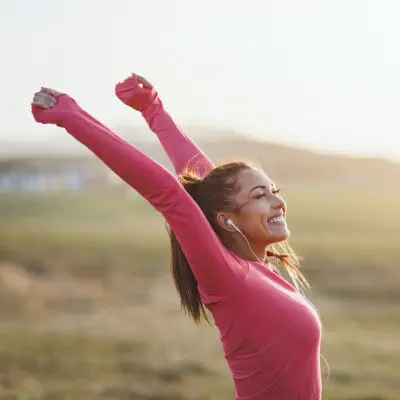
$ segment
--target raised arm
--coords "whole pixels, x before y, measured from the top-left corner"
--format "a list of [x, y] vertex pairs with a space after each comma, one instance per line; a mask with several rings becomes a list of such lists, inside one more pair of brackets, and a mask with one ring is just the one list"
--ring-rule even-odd
[[202, 289], [211, 295], [222, 296], [227, 296], [236, 290], [244, 275], [244, 271], [233, 261], [233, 256], [228, 252], [212, 229], [201, 210], [175, 177], [163, 167], [127, 143], [100, 124], [95, 123], [93, 117], [89, 118], [73, 99], [66, 95], [54, 94], [54, 99], [46, 109], [42, 108], [44, 101], [39, 94], [35, 95], [32, 111], [37, 122], [44, 123], [52, 123], [65, 128], [72, 136], [84, 145], [128, 184], [137, 191], [163, 215], [179, 241], [192, 269], [193, 273]]
[[132, 108], [141, 112], [151, 130], [155, 133], [169, 157], [174, 166], [175, 170], [178, 175], [186, 168], [195, 171], [200, 177], [204, 177], [214, 168], [213, 164], [194, 142], [177, 126], [171, 117], [166, 111], [163, 104], [153, 86], [142, 77], [134, 74], [132, 76], [116, 86], [116, 96], [123, 102]]

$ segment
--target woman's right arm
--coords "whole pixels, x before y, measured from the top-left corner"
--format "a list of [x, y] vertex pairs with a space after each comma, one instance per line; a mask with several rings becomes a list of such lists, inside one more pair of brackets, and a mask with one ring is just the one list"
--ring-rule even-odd
[[132, 76], [116, 86], [116, 96], [123, 102], [129, 106], [141, 112], [151, 130], [155, 133], [169, 157], [174, 166], [175, 171], [178, 175], [186, 168], [193, 171], [203, 178], [214, 168], [213, 164], [194, 142], [176, 125], [172, 118], [165, 109], [157, 93], [151, 84], [143, 78], [137, 75]]
[[45, 109], [33, 104], [32, 111], [36, 121], [43, 123], [52, 123], [65, 128], [72, 136], [88, 148], [105, 164], [128, 184], [137, 191], [156, 209], [162, 213], [170, 227], [175, 234], [191, 266], [193, 273], [202, 289], [211, 295], [222, 296], [227, 296], [235, 291], [245, 272], [235, 263], [233, 257], [222, 244], [198, 206], [178, 181], [169, 171], [101, 125], [96, 123], [68, 95], [62, 95], [57, 98], [58, 103], [54, 108]]

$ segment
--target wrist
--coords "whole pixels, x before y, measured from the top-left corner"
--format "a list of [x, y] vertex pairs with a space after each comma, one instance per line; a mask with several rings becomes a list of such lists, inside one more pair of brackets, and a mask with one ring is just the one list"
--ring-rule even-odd
[[158, 92], [155, 92], [153, 97], [152, 98], [140, 111], [141, 112], [143, 116], [152, 110], [160, 108], [163, 108], [163, 104], [157, 93]]

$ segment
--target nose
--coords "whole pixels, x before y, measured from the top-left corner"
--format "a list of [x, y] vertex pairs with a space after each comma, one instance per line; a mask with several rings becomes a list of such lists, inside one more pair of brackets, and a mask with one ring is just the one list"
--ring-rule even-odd
[[272, 203], [272, 208], [279, 210], [280, 209], [282, 210], [285, 215], [286, 211], [286, 204], [284, 200], [279, 196], [275, 196], [275, 200], [273, 204]]

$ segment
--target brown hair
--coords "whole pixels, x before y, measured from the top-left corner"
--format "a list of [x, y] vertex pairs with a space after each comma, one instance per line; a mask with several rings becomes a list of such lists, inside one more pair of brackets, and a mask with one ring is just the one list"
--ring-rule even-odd
[[[235, 211], [235, 205], [233, 198], [239, 189], [237, 183], [239, 173], [243, 170], [257, 168], [249, 162], [243, 161], [236, 161], [220, 165], [214, 169], [202, 180], [194, 171], [188, 169], [183, 171], [178, 178], [180, 182], [199, 206], [213, 229], [222, 240], [221, 229], [218, 224], [216, 218], [217, 213], [221, 211]], [[186, 257], [174, 233], [169, 228], [169, 233], [171, 241], [171, 269], [176, 288], [180, 296], [182, 309], [192, 317], [195, 322], [199, 323], [202, 317], [208, 321], [206, 311], [201, 301], [196, 281]], [[300, 271], [298, 258], [287, 242], [271, 245], [267, 252], [267, 256], [275, 258], [298, 290], [309, 287], [308, 283]]]

